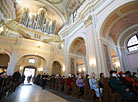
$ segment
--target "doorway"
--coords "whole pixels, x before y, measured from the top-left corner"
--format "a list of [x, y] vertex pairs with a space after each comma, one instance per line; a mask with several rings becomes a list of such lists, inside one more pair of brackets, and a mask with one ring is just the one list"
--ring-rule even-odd
[[25, 67], [24, 70], [23, 75], [25, 75], [24, 85], [25, 84], [33, 84], [33, 80], [35, 76], [36, 70], [36, 68], [35, 67], [31, 68], [33, 67]]

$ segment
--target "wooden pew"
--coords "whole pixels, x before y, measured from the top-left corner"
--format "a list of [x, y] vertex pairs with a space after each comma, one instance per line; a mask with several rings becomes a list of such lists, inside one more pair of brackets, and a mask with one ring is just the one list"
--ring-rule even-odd
[[80, 88], [75, 85], [77, 84], [74, 84], [73, 87], [71, 94], [73, 97], [78, 97], [80, 89]]
[[84, 93], [83, 99], [90, 102], [94, 102], [95, 91], [92, 89], [90, 89], [89, 82], [87, 78], [83, 81], [85, 82]]
[[55, 85], [55, 78], [53, 76], [52, 80], [51, 89], [54, 89]]
[[63, 92], [64, 94], [68, 94], [69, 90], [69, 86], [67, 84], [67, 77], [65, 80], [64, 91]]
[[64, 90], [65, 79], [61, 78], [60, 77], [60, 82], [58, 88], [58, 92], [63, 92]]
[[112, 91], [109, 85], [109, 78], [105, 78], [104, 81], [103, 95], [103, 102], [122, 102], [122, 99], [119, 93], [112, 93]]
[[60, 82], [60, 78], [55, 78], [55, 83], [54, 90], [58, 91], [58, 89]]

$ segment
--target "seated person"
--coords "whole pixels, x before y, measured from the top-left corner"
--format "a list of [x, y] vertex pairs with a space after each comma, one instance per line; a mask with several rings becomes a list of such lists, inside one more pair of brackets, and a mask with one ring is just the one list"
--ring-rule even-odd
[[3, 78], [7, 78], [7, 73], [5, 71], [0, 77]]
[[65, 83], [65, 76], [62, 76], [60, 79], [60, 85], [62, 85], [62, 87], [61, 91], [63, 92]]
[[77, 88], [78, 86], [80, 89], [79, 96], [85, 95], [84, 94], [84, 88], [85, 84], [83, 78], [80, 76], [79, 76], [76, 81]]
[[117, 73], [116, 75], [115, 71], [111, 70], [110, 72], [110, 76], [109, 83], [112, 89], [113, 93], [116, 92], [120, 94], [122, 98], [126, 100], [128, 102], [137, 102], [137, 98], [135, 94], [129, 91], [129, 87], [128, 89], [117, 77]]
[[125, 77], [126, 77], [124, 73], [125, 72], [120, 71], [119, 74], [120, 75], [119, 80], [131, 90], [129, 91], [133, 91], [131, 92], [136, 93], [134, 94], [138, 96], [138, 90], [136, 90], [132, 83], [128, 81]]
[[12, 75], [14, 82], [20, 81], [21, 77], [21, 75], [18, 69], [16, 72], [15, 71], [13, 75]]
[[104, 85], [104, 80], [105, 76], [104, 78], [104, 73], [100, 73], [100, 76], [99, 85], [102, 89]]
[[138, 83], [138, 74], [135, 72], [133, 72], [133, 74], [132, 78]]
[[71, 75], [70, 73], [67, 79], [67, 84], [69, 87], [69, 91], [72, 91], [73, 86], [74, 82], [73, 84], [73, 77], [72, 79]]
[[[90, 89], [94, 89], [96, 93], [96, 96], [99, 97], [99, 88], [97, 80], [95, 78], [96, 76], [94, 72], [93, 71], [91, 78], [89, 78], [89, 81]], [[101, 87], [100, 90], [101, 93], [100, 93], [102, 96], [102, 89]]]
[[7, 73], [3, 70], [5, 69], [3, 67], [1, 74], [0, 72], [0, 76], [5, 73]]
[[138, 83], [135, 83], [137, 82], [133, 79], [131, 74], [130, 71], [128, 71], [124, 74], [126, 75], [126, 79], [132, 83], [132, 84], [138, 88]]

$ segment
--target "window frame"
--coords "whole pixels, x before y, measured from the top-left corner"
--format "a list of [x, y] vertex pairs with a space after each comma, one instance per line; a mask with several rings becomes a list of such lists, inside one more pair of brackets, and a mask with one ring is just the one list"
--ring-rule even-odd
[[127, 44], [126, 47], [127, 45], [127, 49], [129, 53], [131, 52], [138, 51], [138, 50], [129, 51], [129, 48], [131, 48], [135, 46], [138, 46], [138, 43], [130, 46], [128, 46], [128, 43], [132, 37], [136, 36], [138, 42], [138, 34], [134, 34], [133, 36], [129, 37], [129, 38], [126, 44]]
[[[38, 61], [34, 58], [29, 58], [28, 61], [28, 63], [33, 64], [34, 64]], [[36, 62], [30, 62], [30, 60], [34, 60]]]

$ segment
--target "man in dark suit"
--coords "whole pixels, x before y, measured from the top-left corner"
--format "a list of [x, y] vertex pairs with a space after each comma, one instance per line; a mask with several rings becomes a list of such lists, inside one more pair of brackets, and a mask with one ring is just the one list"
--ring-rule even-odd
[[42, 89], [45, 89], [46, 83], [48, 76], [45, 72], [42, 76]]
[[137, 102], [137, 98], [134, 93], [130, 92], [129, 88], [128, 88], [119, 80], [115, 71], [111, 70], [110, 72], [110, 76], [109, 83], [112, 89], [113, 93], [116, 92], [120, 94], [122, 98], [128, 102]]

